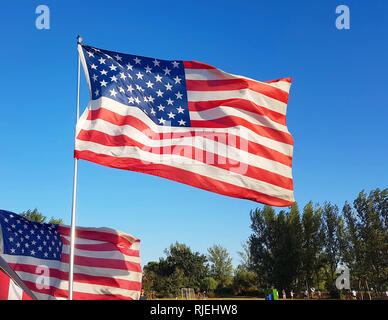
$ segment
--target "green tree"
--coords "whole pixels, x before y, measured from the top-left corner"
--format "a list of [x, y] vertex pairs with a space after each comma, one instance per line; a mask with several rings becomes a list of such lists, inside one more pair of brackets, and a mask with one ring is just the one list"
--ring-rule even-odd
[[216, 280], [212, 277], [205, 277], [201, 282], [200, 286], [200, 290], [203, 291], [210, 292], [215, 290], [219, 285], [218, 281]]
[[302, 242], [301, 233], [302, 229], [297, 204], [291, 207], [289, 212], [282, 210], [277, 216], [272, 207], [266, 206], [262, 209], [257, 209], [251, 213], [251, 226], [253, 233], [250, 237], [249, 242], [251, 265], [250, 269], [255, 271], [258, 276], [262, 286], [266, 288], [273, 286], [281, 290], [294, 288], [298, 283], [298, 274], [301, 268], [301, 248]]
[[302, 283], [302, 276], [301, 271], [302, 267], [303, 239], [303, 232], [300, 214], [298, 205], [296, 204], [292, 205], [288, 214], [288, 234], [287, 232], [288, 240], [287, 238], [288, 247], [287, 245], [288, 259], [287, 264], [290, 271], [290, 284], [283, 289], [290, 290], [299, 291], [301, 287]]
[[325, 273], [326, 287], [333, 295], [337, 295], [340, 293], [333, 293], [337, 291], [335, 283], [337, 277], [336, 272], [337, 267], [343, 260], [342, 254], [345, 246], [344, 242], [345, 238], [344, 231], [344, 223], [343, 219], [339, 214], [339, 210], [337, 206], [327, 202], [325, 202], [322, 208], [323, 228], [324, 238], [323, 261], [325, 265]]
[[351, 288], [367, 289], [372, 287], [380, 291], [386, 290], [388, 283], [388, 189], [381, 190], [376, 189], [367, 194], [363, 190], [354, 201], [353, 206], [346, 201], [341, 213], [336, 205], [327, 202], [321, 207], [310, 202], [305, 206], [301, 217], [297, 204], [291, 206], [288, 211], [281, 210], [277, 215], [272, 207], [267, 206], [250, 212], [252, 233], [248, 241], [249, 255], [241, 251], [242, 262], [240, 270], [254, 271], [258, 277], [259, 284], [264, 288], [274, 287], [280, 290], [285, 289], [292, 289], [296, 292], [311, 287], [328, 290], [338, 296], [338, 291], [335, 287], [335, 281], [337, 277], [336, 270], [339, 264], [344, 262], [349, 266], [352, 283]]
[[[364, 264], [365, 259], [363, 255], [363, 245], [362, 240], [359, 235], [359, 227], [356, 215], [351, 205], [346, 201], [344, 206], [342, 210], [342, 215], [344, 219], [345, 223], [345, 242], [344, 249], [342, 253], [343, 259], [344, 261], [350, 269], [352, 273], [351, 279], [356, 280], [357, 282], [361, 281], [364, 267], [363, 262]], [[359, 286], [359, 283], [353, 283], [353, 288]]]
[[185, 286], [185, 280], [184, 276], [183, 271], [177, 268], [170, 274], [163, 274], [160, 263], [156, 262], [149, 262], [143, 269], [143, 274], [142, 287], [148, 296], [152, 291], [157, 297], [172, 297], [180, 294], [180, 289]]
[[220, 245], [214, 245], [208, 249], [208, 260], [210, 263], [210, 274], [221, 286], [226, 287], [232, 283], [233, 271], [232, 259], [229, 255], [228, 251]]
[[[39, 212], [37, 208], [36, 208], [33, 210], [28, 209], [28, 210], [21, 213], [19, 214], [23, 217], [31, 221], [42, 223], [45, 223], [47, 218], [46, 216]], [[52, 217], [48, 222], [50, 224], [59, 224], [59, 225], [63, 224], [63, 220], [61, 219], [56, 219]]]
[[241, 243], [242, 249], [242, 251], [238, 251], [237, 253], [240, 257], [240, 263], [238, 266], [239, 269], [243, 269], [248, 270], [251, 268], [252, 264], [252, 259], [249, 246], [249, 241], [246, 241]]
[[181, 269], [177, 268], [173, 271], [173, 273], [166, 277], [162, 277], [158, 287], [157, 286], [157, 291], [159, 292], [162, 297], [169, 297], [179, 295], [180, 291], [182, 287], [185, 287], [185, 278], [184, 273]]
[[387, 223], [388, 201], [388, 189], [381, 190], [375, 189], [367, 195], [364, 191], [360, 192], [358, 196], [353, 203], [354, 210], [347, 202], [343, 209], [343, 213], [346, 224], [346, 236], [348, 241], [344, 255], [344, 259], [350, 268], [352, 278], [359, 282], [359, 286], [368, 284], [381, 291], [385, 290], [388, 285], [388, 238]]
[[264, 206], [263, 210], [258, 208], [255, 210], [250, 212], [251, 224], [252, 233], [249, 238], [249, 245], [252, 265], [252, 269], [255, 271], [259, 278], [259, 280], [264, 287], [268, 287], [273, 285], [274, 258], [273, 254], [276, 243], [275, 224], [276, 217], [274, 209], [269, 206]]
[[206, 256], [197, 252], [192, 252], [190, 248], [184, 244], [176, 242], [175, 244], [170, 245], [170, 248], [164, 251], [166, 258], [161, 258], [159, 262], [159, 274], [163, 276], [170, 276], [178, 269], [182, 271], [184, 280], [183, 286], [187, 287], [191, 287], [197, 292], [200, 288], [201, 281], [208, 275], [208, 269], [206, 265], [207, 260]]
[[280, 290], [284, 289], [288, 289], [293, 281], [295, 276], [294, 266], [288, 263], [293, 260], [293, 248], [292, 237], [289, 226], [289, 221], [288, 215], [285, 211], [281, 210], [278, 215], [276, 220], [275, 239], [275, 245], [272, 251], [273, 253], [273, 261], [274, 265], [273, 276], [273, 283], [276, 288]]
[[302, 219], [302, 253], [301, 257], [305, 288], [308, 289], [312, 287], [315, 283], [319, 284], [319, 276], [320, 270], [324, 265], [322, 253], [324, 237], [322, 222], [322, 210], [318, 205], [315, 209], [311, 201], [304, 207]]
[[156, 291], [157, 290], [155, 289], [159, 287], [158, 280], [158, 273], [159, 263], [154, 261], [152, 261], [145, 265], [143, 269], [142, 284], [142, 289], [144, 289], [146, 295], [148, 296], [152, 291]]
[[253, 271], [248, 270], [245, 268], [237, 268], [235, 271], [234, 277], [233, 278], [233, 282], [232, 286], [235, 294], [238, 295], [250, 296], [251, 295], [257, 295], [259, 290], [257, 274]]

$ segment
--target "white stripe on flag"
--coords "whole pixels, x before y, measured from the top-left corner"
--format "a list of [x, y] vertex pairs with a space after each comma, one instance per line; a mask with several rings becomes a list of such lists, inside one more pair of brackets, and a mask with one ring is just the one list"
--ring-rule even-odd
[[8, 300], [22, 300], [23, 294], [23, 290], [12, 281], [12, 279], [10, 279], [9, 286], [9, 291]]

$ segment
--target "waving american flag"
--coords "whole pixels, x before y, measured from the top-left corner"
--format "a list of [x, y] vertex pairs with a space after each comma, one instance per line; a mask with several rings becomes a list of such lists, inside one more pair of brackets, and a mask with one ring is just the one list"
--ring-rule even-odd
[[292, 170], [293, 139], [286, 126], [286, 111], [291, 78], [284, 78], [273, 81], [261, 82], [227, 73], [206, 64], [194, 61], [164, 60], [114, 52], [79, 44], [78, 49], [89, 86], [90, 102], [77, 124], [75, 157], [111, 167], [152, 174], [224, 195], [248, 199], [275, 206], [286, 206], [294, 204]]
[[[34, 222], [30, 221], [19, 215], [5, 210], [0, 210], [0, 255], [38, 299], [68, 299], [70, 232], [70, 227], [66, 226]], [[86, 228], [76, 227], [73, 298], [78, 299], [96, 300], [111, 299], [139, 299], [140, 295], [142, 277], [139, 253], [139, 240], [132, 236], [119, 231], [107, 228]]]

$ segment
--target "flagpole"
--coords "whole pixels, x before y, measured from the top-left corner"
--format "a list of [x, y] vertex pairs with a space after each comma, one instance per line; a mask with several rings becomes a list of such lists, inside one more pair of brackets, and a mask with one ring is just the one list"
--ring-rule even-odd
[[[73, 186], [72, 206], [71, 221], [71, 232], [70, 251], [69, 274], [68, 300], [73, 300], [73, 287], [74, 265], [74, 253], [75, 243], [76, 211], [77, 187], [78, 160], [78, 159], [74, 157], [74, 163]], [[80, 89], [80, 56], [78, 52], [77, 77], [77, 83], [76, 118], [76, 124], [79, 119], [79, 111]], [[82, 42], [82, 37], [77, 36], [77, 52], [78, 50], [78, 44]], [[76, 133], [76, 127], [75, 130]]]

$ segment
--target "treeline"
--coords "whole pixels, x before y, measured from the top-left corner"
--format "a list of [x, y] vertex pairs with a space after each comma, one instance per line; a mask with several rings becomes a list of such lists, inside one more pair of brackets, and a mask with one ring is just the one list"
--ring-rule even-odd
[[211, 294], [215, 292], [219, 293], [224, 290], [230, 291], [233, 278], [233, 270], [232, 261], [226, 249], [220, 246], [216, 245], [208, 249], [208, 255], [201, 254], [198, 252], [192, 252], [190, 248], [184, 244], [176, 242], [170, 246], [170, 248], [165, 250], [166, 258], [160, 258], [158, 262], [150, 262], [144, 267], [143, 274], [143, 288], [148, 296], [151, 292], [158, 297], [172, 297], [181, 296], [181, 288], [192, 288], [196, 293], [205, 291]]
[[341, 264], [350, 268], [350, 290], [384, 292], [388, 290], [388, 189], [381, 190], [375, 189], [368, 194], [361, 192], [351, 205], [347, 201], [342, 208], [328, 202], [321, 205], [310, 202], [301, 210], [297, 204], [276, 213], [272, 207], [266, 206], [250, 212], [252, 233], [240, 252], [241, 262], [233, 271], [232, 261], [226, 249], [216, 245], [208, 249], [207, 255], [192, 251], [186, 245], [178, 243], [172, 244], [165, 252], [166, 257], [160, 258], [158, 262], [150, 262], [144, 268], [143, 287], [147, 293], [152, 292], [159, 297], [173, 297], [180, 294], [180, 288], [192, 288], [197, 292], [205, 291], [209, 294], [224, 296], [235, 295], [263, 295], [266, 289], [275, 288], [281, 291], [298, 293], [313, 288], [317, 291], [329, 292], [331, 297], [339, 297], [340, 291], [336, 288], [337, 268]]
[[312, 287], [328, 291], [333, 295], [339, 295], [335, 284], [337, 276], [336, 269], [341, 264], [346, 265], [350, 271], [350, 289], [367, 291], [372, 288], [376, 291], [382, 292], [388, 290], [388, 189], [381, 191], [377, 189], [367, 195], [362, 191], [354, 201], [353, 206], [346, 202], [341, 211], [337, 206], [327, 202], [321, 206], [308, 203], [301, 212], [296, 204], [287, 211], [281, 211], [276, 215], [272, 207], [266, 207], [251, 212], [252, 228], [253, 232], [249, 239], [249, 255], [248, 268], [260, 275], [260, 286], [271, 286], [287, 290], [304, 290]]

